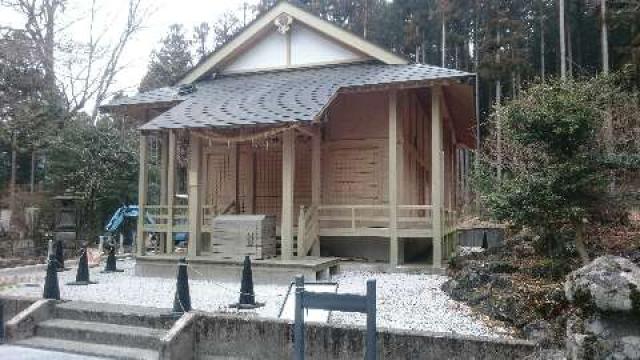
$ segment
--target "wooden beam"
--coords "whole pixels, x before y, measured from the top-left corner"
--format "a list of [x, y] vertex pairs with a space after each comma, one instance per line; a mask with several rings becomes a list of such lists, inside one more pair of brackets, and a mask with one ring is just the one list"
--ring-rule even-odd
[[442, 267], [442, 217], [443, 195], [443, 178], [444, 174], [443, 163], [443, 120], [441, 108], [442, 106], [442, 87], [433, 87], [431, 90], [432, 99], [431, 103], [432, 107], [431, 118], [432, 129], [431, 133], [432, 137], [431, 142], [432, 146], [431, 153], [432, 158], [431, 162], [432, 170], [432, 177], [431, 181], [432, 185], [431, 193], [432, 209], [432, 234], [433, 256], [433, 267], [438, 268]]
[[167, 230], [167, 239], [166, 250], [168, 254], [172, 254], [174, 245], [173, 236], [173, 209], [175, 197], [175, 186], [176, 168], [175, 164], [176, 154], [176, 139], [175, 130], [169, 130], [168, 154], [167, 177], [167, 213], [168, 217]]
[[294, 234], [293, 230], [294, 220], [294, 191], [295, 169], [295, 142], [296, 134], [294, 130], [290, 130], [283, 133], [282, 157], [282, 205], [281, 228], [281, 251], [282, 259], [287, 260], [293, 258], [293, 238]]
[[190, 136], [190, 143], [188, 169], [188, 190], [189, 232], [188, 253], [189, 257], [194, 257], [199, 255], [199, 244], [201, 236], [202, 213], [200, 185], [201, 159], [201, 151], [202, 151], [200, 138], [192, 133]]
[[[168, 172], [167, 174], [168, 166], [168, 139], [166, 133], [159, 133], [160, 145], [160, 205], [167, 206], [167, 180]], [[167, 237], [166, 233], [160, 233], [160, 244], [159, 248], [161, 253], [165, 253], [166, 249]]]
[[[321, 178], [321, 154], [322, 130], [320, 126], [313, 129], [312, 146], [312, 166], [311, 168], [312, 206], [316, 211], [316, 217], [312, 220], [318, 222], [318, 212], [317, 210], [321, 204], [321, 185], [322, 187]], [[319, 237], [315, 240], [312, 246], [311, 255], [316, 256], [320, 256], [320, 241]]]
[[146, 251], [146, 244], [144, 236], [144, 216], [145, 210], [144, 210], [147, 200], [148, 179], [147, 156], [147, 152], [148, 148], [147, 143], [147, 136], [143, 135], [140, 135], [140, 140], [139, 147], [140, 145], [139, 158], [139, 182], [138, 195], [139, 215], [137, 221], [137, 234], [136, 238], [137, 246], [136, 256], [144, 256]]
[[398, 128], [397, 109], [397, 92], [392, 90], [389, 94], [388, 104], [389, 138], [388, 144], [389, 148], [388, 171], [389, 182], [388, 186], [389, 212], [390, 219], [389, 224], [389, 233], [390, 237], [389, 252], [389, 261], [391, 266], [397, 266], [399, 259], [398, 219], [397, 218], [398, 212], [397, 208], [398, 202], [398, 137], [401, 133]]

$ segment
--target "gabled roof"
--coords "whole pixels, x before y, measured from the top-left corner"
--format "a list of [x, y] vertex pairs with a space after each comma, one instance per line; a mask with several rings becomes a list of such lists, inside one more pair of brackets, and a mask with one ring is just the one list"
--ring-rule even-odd
[[432, 81], [463, 79], [473, 75], [465, 72], [420, 64], [408, 65], [364, 64], [356, 64], [321, 67], [219, 76], [212, 80], [203, 81], [198, 83], [194, 92], [186, 96], [184, 101], [142, 126], [140, 130], [151, 130], [185, 128], [200, 128], [283, 123], [299, 121], [311, 121], [317, 119], [340, 90], [360, 90], [364, 87], [402, 86], [411, 87], [425, 86]]
[[225, 45], [213, 53], [190, 71], [180, 80], [178, 84], [186, 84], [203, 79], [206, 75], [216, 71], [217, 67], [223, 63], [237, 56], [267, 31], [272, 29], [274, 21], [282, 14], [287, 14], [295, 20], [328, 37], [346, 46], [385, 64], [408, 64], [407, 60], [360, 37], [287, 2], [283, 1], [255, 20]]

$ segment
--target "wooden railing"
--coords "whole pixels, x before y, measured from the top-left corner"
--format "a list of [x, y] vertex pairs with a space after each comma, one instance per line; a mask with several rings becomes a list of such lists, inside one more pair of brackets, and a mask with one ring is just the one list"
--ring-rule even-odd
[[[146, 205], [143, 209], [145, 217], [145, 232], [168, 232], [170, 224], [172, 232], [185, 232], [189, 231], [189, 209], [188, 205], [174, 205], [170, 220], [169, 207], [165, 205]], [[203, 229], [209, 229], [211, 218], [218, 215], [230, 213], [235, 207], [235, 201], [232, 202], [223, 208], [207, 205], [202, 207], [202, 223]], [[148, 220], [152, 220], [150, 224]]]
[[[349, 228], [356, 234], [359, 228], [368, 227], [388, 227], [390, 223], [389, 205], [320, 205], [318, 221], [323, 223], [322, 227], [330, 227]], [[398, 229], [428, 229], [432, 227], [431, 205], [398, 205]]]
[[310, 250], [319, 237], [319, 230], [318, 209], [314, 206], [307, 208], [301, 205], [300, 209], [298, 221], [297, 250], [298, 256], [305, 256]]
[[[145, 218], [145, 232], [167, 232], [170, 224], [174, 232], [184, 232], [188, 231], [189, 218], [188, 213], [188, 205], [179, 205], [173, 206], [173, 209], [171, 219], [169, 219], [169, 207], [165, 205], [147, 205], [143, 207]], [[147, 222], [151, 219], [151, 223]]]

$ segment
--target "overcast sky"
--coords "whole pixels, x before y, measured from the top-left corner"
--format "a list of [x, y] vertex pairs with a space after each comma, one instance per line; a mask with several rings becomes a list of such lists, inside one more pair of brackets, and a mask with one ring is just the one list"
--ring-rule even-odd
[[[142, 0], [143, 7], [150, 9], [150, 13], [145, 22], [145, 27], [129, 44], [125, 50], [121, 64], [127, 68], [118, 75], [113, 90], [124, 90], [128, 92], [134, 91], [141, 79], [145, 74], [151, 51], [158, 46], [161, 39], [167, 32], [170, 25], [176, 23], [183, 24], [189, 33], [194, 26], [204, 21], [212, 23], [226, 11], [235, 11], [241, 20], [245, 1], [249, 5], [255, 4], [256, 0]], [[103, 33], [107, 36], [117, 36], [126, 18], [128, 0], [96, 0], [99, 18], [95, 33]], [[65, 24], [71, 24], [63, 32], [75, 40], [86, 41], [88, 34], [88, 17], [91, 0], [68, 0], [68, 6], [64, 13]], [[0, 7], [0, 25], [18, 27], [22, 27], [24, 20], [7, 9]]]

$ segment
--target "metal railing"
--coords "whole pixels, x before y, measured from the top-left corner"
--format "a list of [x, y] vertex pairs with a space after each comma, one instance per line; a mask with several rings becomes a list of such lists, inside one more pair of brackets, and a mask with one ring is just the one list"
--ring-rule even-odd
[[304, 360], [304, 329], [304, 309], [319, 309], [331, 311], [354, 312], [363, 313], [367, 314], [367, 323], [365, 353], [365, 360], [375, 360], [377, 349], [376, 318], [376, 280], [367, 280], [367, 286], [366, 295], [320, 293], [305, 291], [304, 284], [304, 276], [297, 276], [295, 280], [295, 294], [296, 298], [295, 305], [294, 340], [294, 358], [297, 360]]

